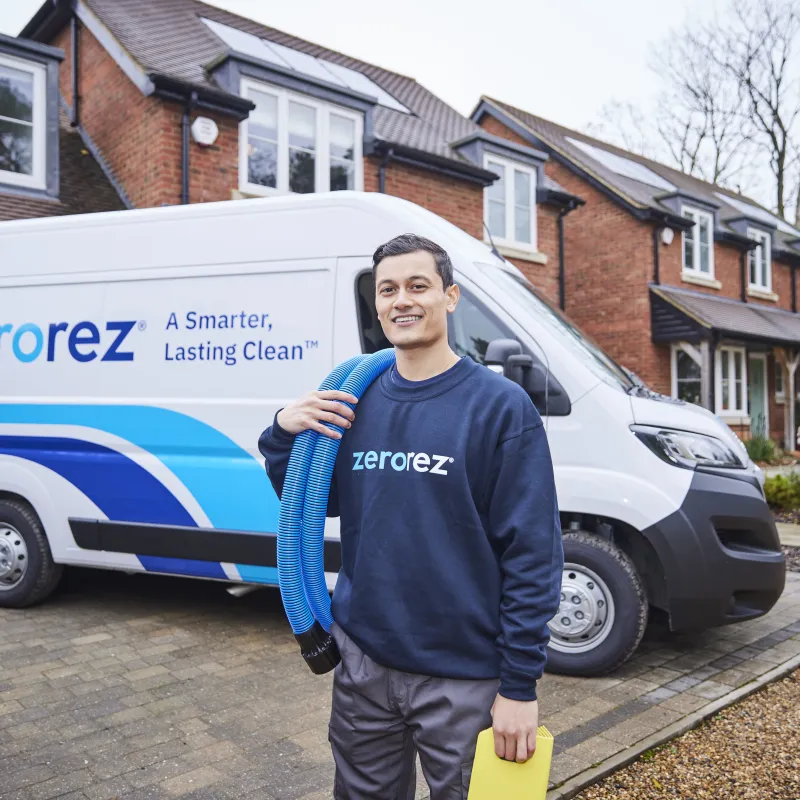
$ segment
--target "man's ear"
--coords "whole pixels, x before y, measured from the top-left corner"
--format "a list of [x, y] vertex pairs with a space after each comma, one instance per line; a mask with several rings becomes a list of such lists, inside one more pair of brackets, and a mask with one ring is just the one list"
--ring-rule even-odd
[[460, 290], [457, 284], [453, 284], [446, 290], [447, 302], [447, 310], [449, 314], [454, 312], [460, 297]]

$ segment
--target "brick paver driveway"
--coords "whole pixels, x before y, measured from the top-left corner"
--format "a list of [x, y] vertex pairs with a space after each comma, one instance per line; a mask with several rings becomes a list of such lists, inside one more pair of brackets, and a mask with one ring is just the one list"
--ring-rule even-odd
[[[331, 676], [314, 676], [305, 665], [282, 613], [278, 591], [264, 590], [236, 600], [219, 585], [187, 580], [74, 571], [61, 592], [40, 608], [0, 613], [0, 800], [70, 800], [209, 799], [331, 798], [332, 762], [326, 737]], [[763, 620], [689, 636], [675, 636], [652, 625], [637, 656], [614, 676], [591, 680], [546, 676], [541, 689], [542, 719], [558, 737], [552, 779], [559, 782], [606, 758], [800, 652], [800, 576], [790, 574], [786, 593], [774, 611]]]

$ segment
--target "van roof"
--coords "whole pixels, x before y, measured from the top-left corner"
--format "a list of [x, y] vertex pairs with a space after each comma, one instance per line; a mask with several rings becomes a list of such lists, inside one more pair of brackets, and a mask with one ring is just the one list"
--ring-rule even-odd
[[[378, 245], [397, 235], [412, 232], [432, 239], [461, 260], [491, 262], [496, 260], [488, 246], [439, 216], [411, 202], [385, 194], [350, 191], [341, 191], [100, 213], [0, 223], [0, 248], [5, 253], [0, 263], [0, 280], [24, 275], [74, 274], [78, 272], [141, 269], [176, 266], [263, 262], [266, 251], [270, 260], [357, 256], [370, 257]], [[145, 235], [142, 226], [150, 228]]]

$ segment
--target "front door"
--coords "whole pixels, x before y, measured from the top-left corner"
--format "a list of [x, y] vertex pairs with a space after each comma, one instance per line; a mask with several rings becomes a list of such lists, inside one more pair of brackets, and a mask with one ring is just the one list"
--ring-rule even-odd
[[749, 356], [748, 383], [748, 396], [750, 408], [751, 431], [752, 435], [769, 436], [767, 381], [766, 356], [762, 354]]

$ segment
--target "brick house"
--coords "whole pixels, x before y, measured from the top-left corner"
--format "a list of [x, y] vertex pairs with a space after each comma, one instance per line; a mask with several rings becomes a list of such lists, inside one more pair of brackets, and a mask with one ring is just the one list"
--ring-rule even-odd
[[65, 54], [59, 70], [60, 95], [76, 127], [103, 158], [130, 208], [238, 199], [282, 193], [349, 189], [386, 192], [422, 205], [480, 239], [484, 231], [484, 188], [496, 182], [496, 174], [482, 165], [484, 152], [524, 162], [518, 200], [525, 206], [528, 221], [522, 255], [540, 264], [558, 261], [557, 232], [559, 214], [580, 202], [537, 171], [546, 156], [533, 148], [489, 135], [411, 78], [371, 65], [195, 0], [48, 0], [23, 30], [22, 36], [60, 48]]
[[0, 220], [62, 215], [124, 208], [123, 201], [104, 172], [101, 164], [82, 139], [59, 102], [58, 73], [64, 54], [60, 49], [25, 40], [0, 35]]
[[[546, 154], [543, 174], [586, 202], [576, 209], [564, 231], [565, 273], [560, 300], [568, 315], [615, 358], [657, 391], [703, 405], [718, 414], [743, 438], [765, 432], [795, 450], [794, 406], [785, 399], [796, 396], [794, 371], [800, 357], [800, 316], [797, 312], [796, 270], [800, 265], [800, 232], [750, 199], [545, 120], [491, 98], [482, 97], [471, 118], [490, 134]], [[487, 188], [487, 225], [492, 233], [512, 230], [514, 211], [507, 198], [493, 213], [488, 203], [503, 196], [502, 180]], [[525, 271], [536, 285], [552, 285], [552, 269], [531, 262]], [[485, 156], [484, 167], [498, 171], [492, 157]]]

